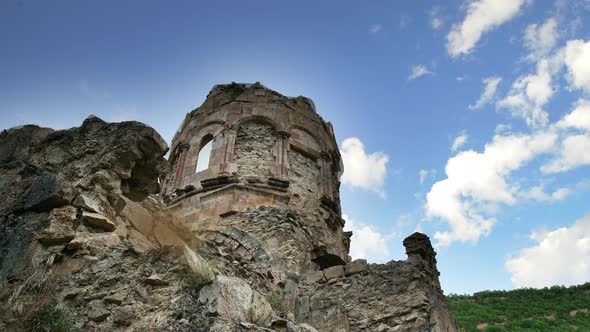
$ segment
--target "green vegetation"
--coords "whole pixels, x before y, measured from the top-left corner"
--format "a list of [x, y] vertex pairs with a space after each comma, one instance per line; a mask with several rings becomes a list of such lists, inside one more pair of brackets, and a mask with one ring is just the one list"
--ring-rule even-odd
[[248, 310], [247, 314], [247, 318], [248, 322], [252, 323], [258, 326], [265, 326], [269, 324], [272, 319], [271, 314], [269, 313], [258, 312], [254, 307], [250, 307]]
[[537, 331], [541, 332], [590, 331], [590, 282], [579, 286], [565, 287], [555, 286], [550, 288], [538, 289], [520, 289], [509, 291], [485, 291], [473, 294], [472, 296], [452, 294], [446, 297], [463, 331], [472, 332]]
[[185, 255], [187, 265], [184, 269], [180, 271], [180, 278], [182, 287], [196, 290], [197, 291], [201, 289], [205, 285], [211, 282], [215, 278], [216, 272], [209, 264], [207, 260], [203, 258], [185, 245], [184, 252], [184, 257]]
[[42, 332], [67, 332], [74, 331], [74, 327], [76, 320], [76, 316], [67, 307], [58, 305], [55, 301], [51, 301], [41, 308], [41, 309], [33, 319], [32, 330]]
[[275, 311], [279, 311], [280, 312], [284, 311], [284, 295], [279, 291], [273, 291], [267, 298], [268, 302]]

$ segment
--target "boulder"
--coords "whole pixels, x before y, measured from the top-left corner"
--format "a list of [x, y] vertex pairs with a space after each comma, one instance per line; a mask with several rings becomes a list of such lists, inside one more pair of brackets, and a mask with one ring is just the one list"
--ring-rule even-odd
[[125, 326], [129, 326], [137, 316], [135, 307], [131, 305], [127, 305], [125, 306], [117, 307], [113, 309], [112, 314], [113, 318], [113, 322], [118, 325]]
[[305, 279], [309, 284], [325, 281], [324, 271], [312, 271], [310, 272], [309, 272], [305, 275]]
[[107, 310], [102, 302], [98, 300], [92, 300], [87, 304], [88, 312], [88, 319], [95, 322], [100, 322], [105, 320], [110, 314], [111, 313]]
[[82, 233], [77, 235], [68, 245], [68, 249], [73, 250], [88, 250], [90, 254], [94, 255], [98, 253], [105, 248], [108, 247], [119, 244], [121, 242], [119, 237], [114, 233]]
[[82, 212], [82, 221], [86, 224], [90, 226], [99, 228], [110, 232], [116, 230], [116, 224], [106, 217], [100, 214], [86, 211]]
[[357, 259], [347, 264], [345, 267], [346, 276], [348, 276], [359, 273], [363, 272], [363, 271], [367, 270], [368, 266], [367, 261], [364, 259]]
[[152, 250], [156, 248], [156, 245], [143, 236], [143, 235], [134, 229], [130, 229], [128, 240], [130, 244], [131, 248], [130, 248], [132, 252], [139, 255]]
[[75, 236], [74, 225], [76, 220], [77, 210], [71, 206], [56, 208], [51, 211], [48, 218], [50, 226], [37, 236], [38, 241], [47, 246], [63, 244], [71, 241]]
[[271, 307], [264, 297], [250, 287], [246, 281], [236, 277], [224, 276], [217, 276], [212, 283], [203, 287], [200, 292], [199, 297], [199, 302], [207, 306], [209, 313], [236, 321], [246, 321], [263, 322], [270, 318], [272, 311]]
[[24, 202], [24, 209], [40, 212], [45, 211], [68, 204], [75, 198], [75, 191], [71, 185], [64, 180], [62, 176], [51, 174], [44, 174], [36, 178], [36, 179], [31, 186], [29, 193]]
[[128, 220], [133, 226], [136, 230], [145, 235], [149, 234], [153, 231], [154, 223], [152, 215], [149, 211], [140, 204], [131, 200], [122, 195], [117, 203], [118, 214]]
[[86, 211], [98, 213], [102, 213], [103, 212], [100, 206], [100, 199], [96, 198], [94, 193], [81, 193], [74, 199], [73, 205]]
[[324, 274], [326, 279], [329, 280], [337, 278], [341, 278], [345, 276], [345, 271], [344, 266], [340, 265], [336, 265], [338, 266], [334, 266], [324, 269]]

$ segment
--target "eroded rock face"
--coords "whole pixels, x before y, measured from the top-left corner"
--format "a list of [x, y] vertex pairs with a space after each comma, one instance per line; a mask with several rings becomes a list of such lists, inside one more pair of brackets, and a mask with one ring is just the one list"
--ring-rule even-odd
[[[14, 128], [0, 133], [0, 194], [3, 198], [0, 202], [0, 273], [1, 303], [5, 306], [0, 318], [0, 322], [14, 322], [10, 329], [29, 328], [19, 325], [27, 322], [26, 312], [35, 308], [27, 308], [29, 298], [38, 298], [36, 304], [44, 304], [57, 293], [61, 279], [71, 277], [70, 273], [77, 269], [76, 265], [96, 261], [101, 254], [122, 243], [127, 241], [127, 224], [117, 216], [116, 205], [120, 199], [143, 200], [149, 195], [159, 192], [158, 176], [167, 173], [167, 162], [163, 157], [169, 147], [153, 129], [138, 122], [107, 123], [95, 117], [89, 117], [80, 127], [59, 131], [33, 126]], [[88, 319], [94, 322], [103, 321], [105, 309], [96, 305]]]
[[[98, 331], [278, 331], [292, 332], [335, 331], [457, 331], [457, 324], [444, 301], [436, 267], [436, 255], [426, 235], [417, 233], [404, 240], [408, 260], [378, 265], [348, 258], [350, 232], [343, 232], [339, 195], [340, 157], [331, 125], [322, 120], [307, 97], [288, 98], [259, 84], [231, 84], [216, 86], [200, 108], [190, 113], [174, 141], [170, 165], [164, 158], [168, 146], [153, 129], [138, 122], [108, 123], [90, 116], [80, 127], [59, 131], [27, 125], [0, 133], [0, 247], [0, 330], [48, 330], [47, 311], [73, 330]], [[195, 173], [201, 147], [211, 142], [210, 167]]]

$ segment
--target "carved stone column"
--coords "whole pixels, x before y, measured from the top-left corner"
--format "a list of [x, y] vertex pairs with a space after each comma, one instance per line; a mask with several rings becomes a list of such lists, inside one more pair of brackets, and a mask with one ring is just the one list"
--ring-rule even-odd
[[177, 165], [175, 180], [174, 186], [175, 188], [179, 188], [181, 186], [184, 169], [188, 152], [190, 145], [183, 143], [179, 145], [178, 149], [178, 153], [179, 155], [177, 159], [178, 160]]
[[289, 166], [288, 151], [289, 153], [290, 145], [289, 140], [290, 134], [284, 131], [279, 131], [275, 133], [276, 137], [276, 143], [275, 158], [276, 162], [273, 173], [273, 176], [280, 179], [288, 179]]
[[237, 133], [234, 129], [226, 129], [223, 133], [223, 138], [224, 140], [222, 150], [223, 156], [222, 161], [219, 168], [219, 173], [223, 175], [230, 175], [233, 171], [231, 166], [233, 162], [234, 156], [234, 151], [235, 141]]

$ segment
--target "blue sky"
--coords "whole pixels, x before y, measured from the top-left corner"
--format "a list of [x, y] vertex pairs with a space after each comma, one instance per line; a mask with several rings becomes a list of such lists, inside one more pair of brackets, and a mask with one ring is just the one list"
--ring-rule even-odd
[[169, 142], [187, 112], [201, 104], [213, 84], [232, 82], [259, 82], [286, 95], [312, 97], [320, 114], [334, 125], [345, 163], [341, 202], [350, 228], [355, 231], [352, 254], [376, 262], [405, 258], [401, 240], [417, 229], [429, 234], [437, 247], [441, 279], [445, 292], [468, 293], [480, 290], [590, 282], [590, 110], [590, 0], [560, 1], [522, 0], [423, 1], [383, 0], [357, 1], [173, 1], [6, 1], [0, 2], [0, 128], [7, 128], [31, 122], [59, 129], [76, 126], [91, 113], [110, 121], [139, 120], [156, 128]]

